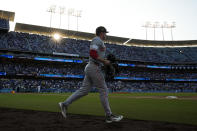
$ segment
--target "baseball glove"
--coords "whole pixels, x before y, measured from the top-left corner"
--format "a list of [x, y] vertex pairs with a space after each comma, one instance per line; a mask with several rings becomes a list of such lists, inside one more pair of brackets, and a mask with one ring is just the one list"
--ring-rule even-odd
[[119, 72], [118, 68], [118, 64], [116, 63], [116, 59], [114, 55], [113, 54], [109, 54], [107, 57], [107, 60], [109, 60], [111, 64], [109, 65], [104, 66], [105, 76], [106, 80], [112, 80], [114, 78], [115, 74], [117, 74]]

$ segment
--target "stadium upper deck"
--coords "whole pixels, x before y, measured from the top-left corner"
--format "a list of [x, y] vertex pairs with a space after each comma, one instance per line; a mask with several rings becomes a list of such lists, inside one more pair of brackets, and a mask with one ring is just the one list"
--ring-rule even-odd
[[[76, 31], [63, 29], [53, 28], [41, 26], [36, 25], [32, 25], [21, 23], [16, 23], [15, 30], [15, 31], [20, 32], [30, 33], [44, 35], [50, 36], [54, 34], [55, 33], [57, 33], [62, 37], [74, 38], [76, 39], [91, 40], [94, 36], [95, 38], [95, 34], [91, 33], [83, 32]], [[129, 39], [130, 38], [125, 38], [113, 36], [108, 36], [108, 38], [107, 42], [112, 43], [123, 43]]]
[[[15, 31], [20, 32], [30, 33], [44, 35], [50, 36], [56, 33], [60, 34], [61, 37], [75, 38], [76, 39], [90, 40], [96, 35], [92, 33], [91, 33], [69, 30], [54, 28], [47, 27], [35, 25], [31, 25], [22, 23], [16, 23], [15, 30]], [[127, 41], [129, 42], [125, 45], [132, 46], [143, 46], [162, 47], [173, 47], [180, 46], [178, 47], [191, 46], [197, 46], [197, 40], [181, 41], [160, 41], [146, 40], [142, 40], [134, 39], [128, 40], [131, 38], [126, 38], [114, 36], [108, 36], [107, 43], [119, 44], [123, 44]]]
[[10, 21], [14, 21], [15, 16], [15, 12], [6, 11], [0, 10], [0, 15], [1, 13], [0, 18], [5, 19]]

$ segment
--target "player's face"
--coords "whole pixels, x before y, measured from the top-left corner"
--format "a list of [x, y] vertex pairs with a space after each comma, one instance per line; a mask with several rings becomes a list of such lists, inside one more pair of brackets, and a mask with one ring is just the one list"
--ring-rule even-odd
[[102, 40], [106, 40], [107, 36], [105, 32], [102, 32], [101, 35]]

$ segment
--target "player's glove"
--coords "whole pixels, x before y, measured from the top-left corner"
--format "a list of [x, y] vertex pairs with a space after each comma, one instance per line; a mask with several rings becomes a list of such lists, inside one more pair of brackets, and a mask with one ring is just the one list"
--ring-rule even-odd
[[104, 66], [105, 76], [106, 80], [112, 80], [114, 78], [115, 74], [119, 72], [118, 68], [118, 64], [116, 63], [116, 59], [114, 55], [113, 54], [109, 54], [107, 57], [107, 61], [108, 59], [110, 61], [110, 65], [106, 65]]

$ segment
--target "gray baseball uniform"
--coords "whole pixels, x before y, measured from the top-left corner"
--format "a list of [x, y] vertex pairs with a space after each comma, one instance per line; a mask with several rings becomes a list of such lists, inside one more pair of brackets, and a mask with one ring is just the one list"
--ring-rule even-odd
[[[67, 106], [76, 100], [82, 97], [83, 96], [87, 95], [90, 90], [91, 90], [92, 86], [94, 86], [99, 90], [100, 96], [100, 100], [104, 109], [105, 113], [106, 116], [110, 116], [112, 113], [109, 105], [108, 96], [108, 92], [104, 77], [104, 76], [101, 69], [102, 63], [98, 61], [90, 56], [89, 58], [89, 62], [86, 66], [84, 72], [85, 70], [85, 77], [83, 81], [82, 87], [70, 96], [63, 104]], [[105, 48], [104, 42], [99, 38], [101, 37], [95, 37], [92, 41], [90, 45], [90, 50], [93, 50], [97, 52], [97, 54], [100, 58], [104, 58], [105, 56], [106, 46]]]

